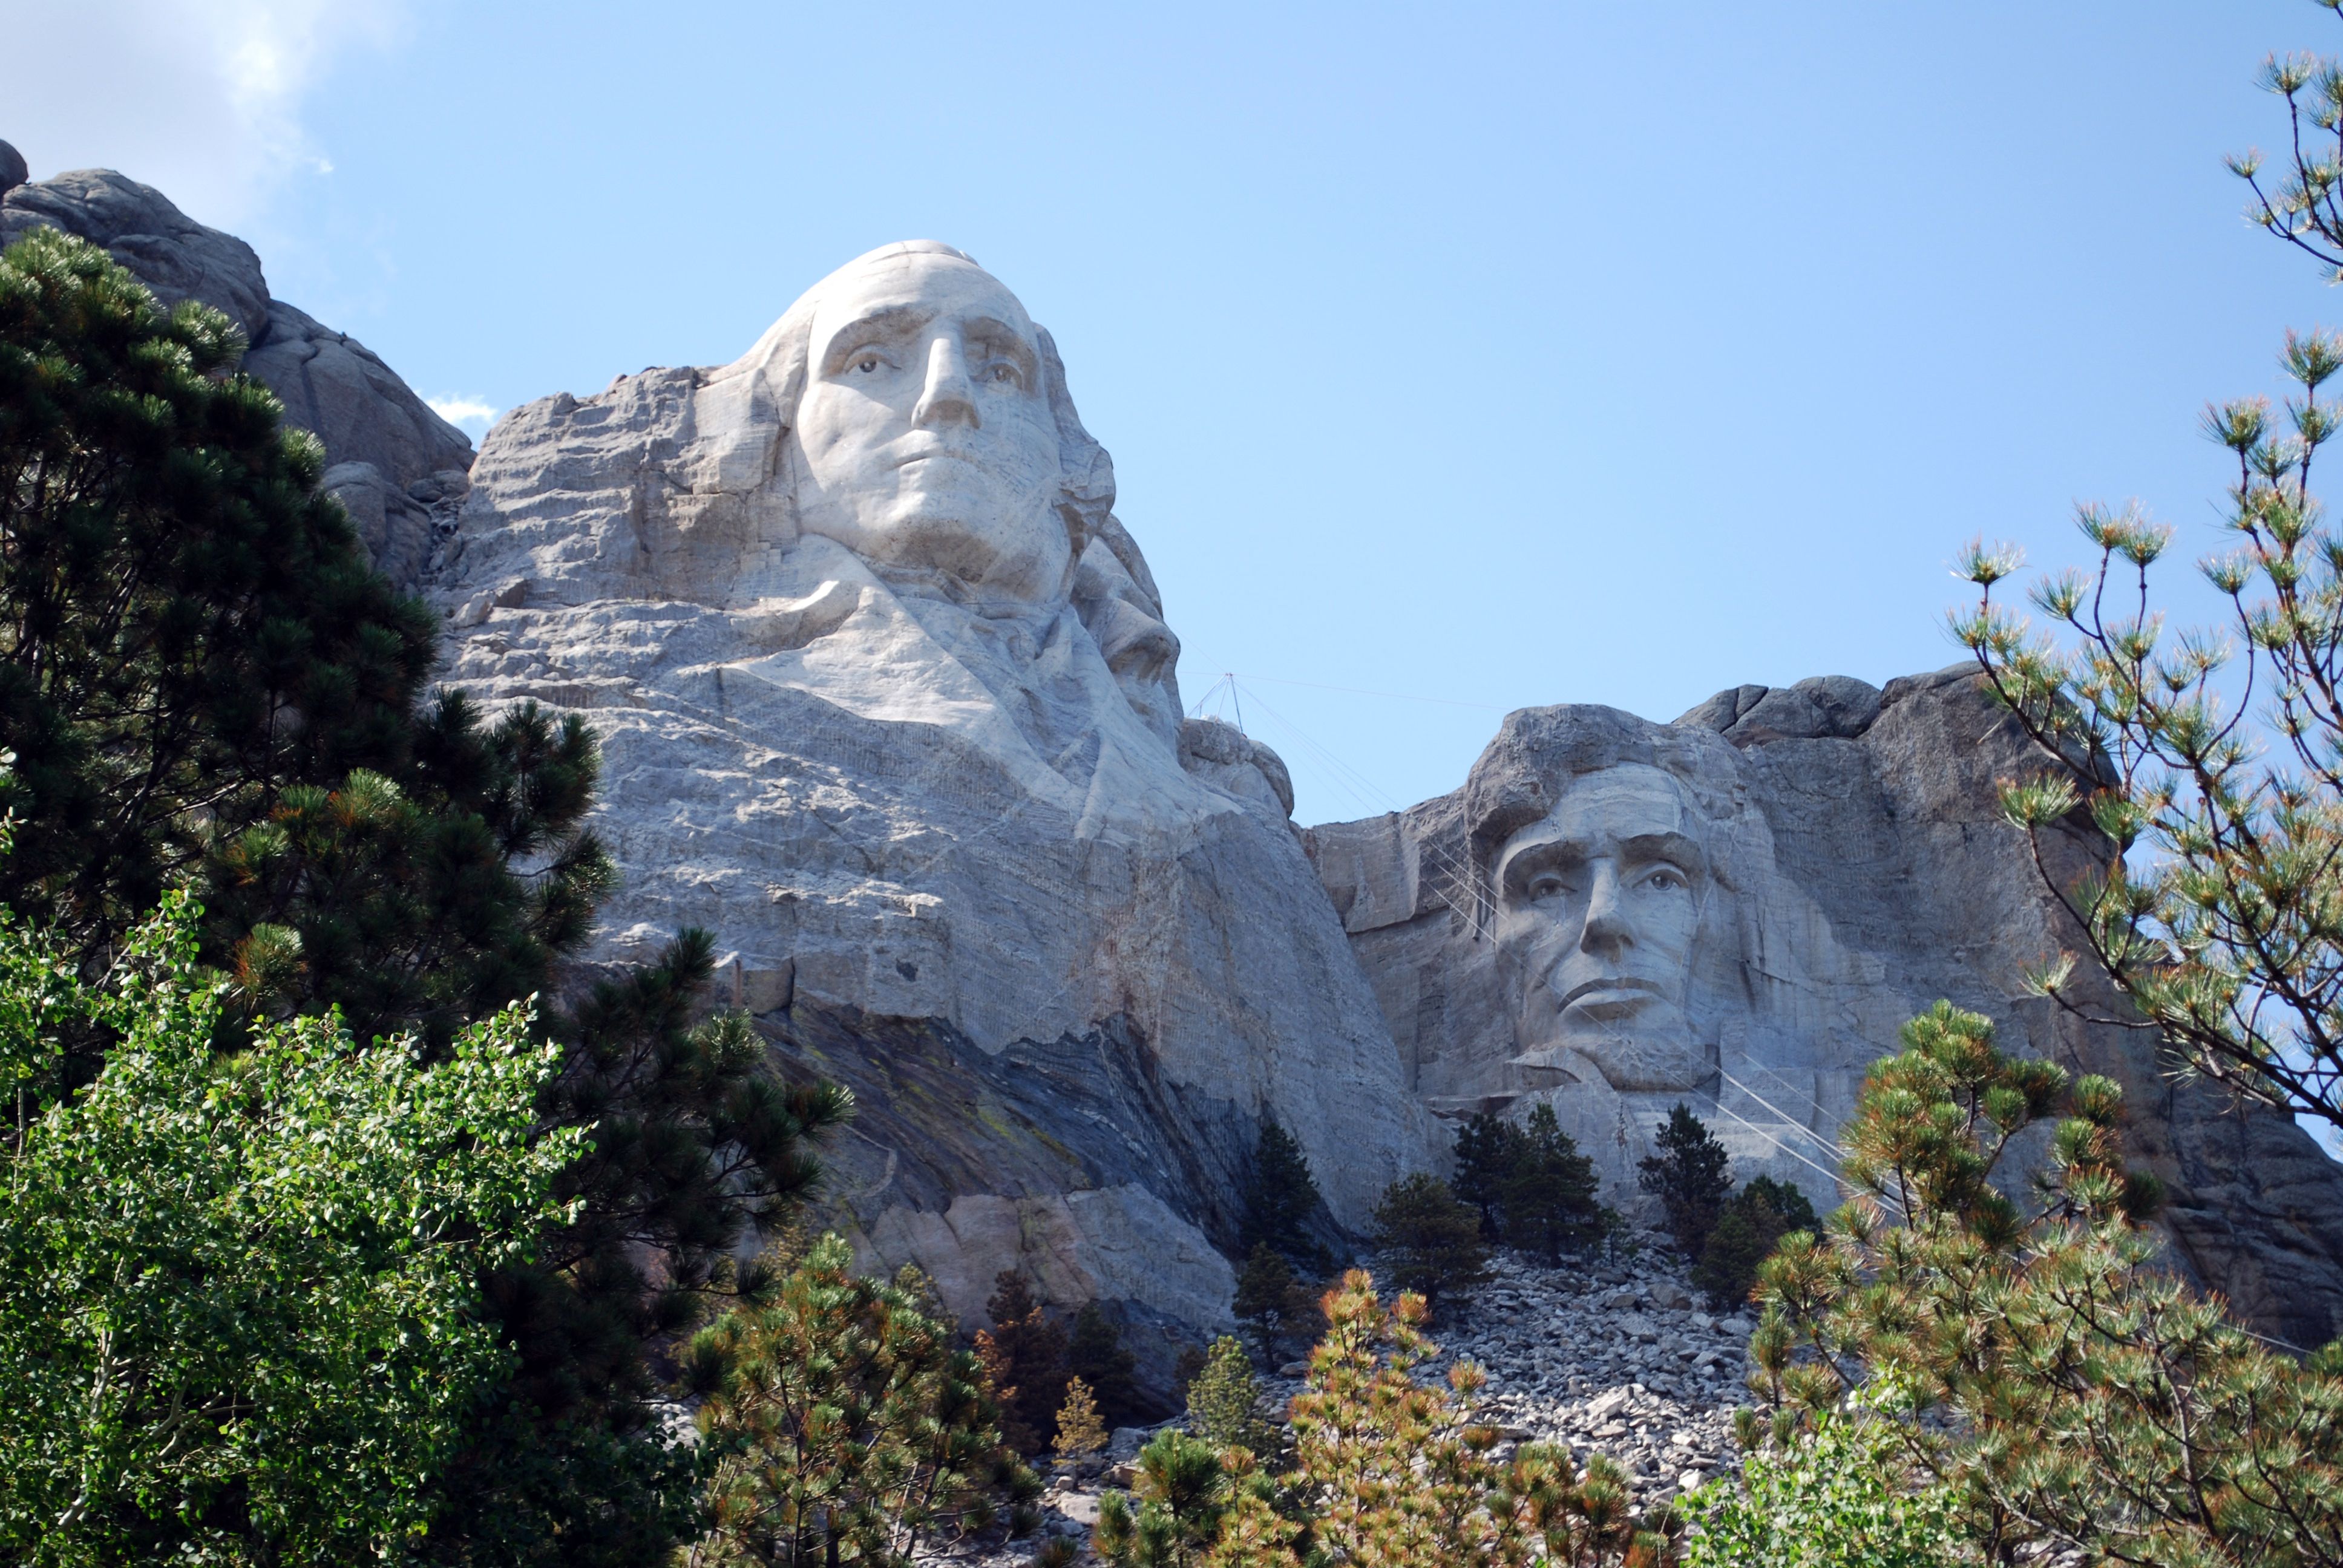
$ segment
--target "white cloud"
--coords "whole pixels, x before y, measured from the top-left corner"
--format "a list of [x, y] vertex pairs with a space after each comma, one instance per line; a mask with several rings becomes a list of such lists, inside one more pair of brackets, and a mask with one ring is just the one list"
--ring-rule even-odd
[[252, 216], [273, 188], [297, 174], [323, 178], [333, 166], [302, 123], [303, 106], [338, 62], [354, 49], [386, 49], [397, 42], [406, 24], [406, 0], [0, 0], [0, 36], [10, 39], [9, 91], [0, 105], [0, 136], [15, 144], [39, 178], [68, 168], [108, 166], [158, 187], [202, 221], [230, 227]]
[[455, 396], [427, 398], [427, 405], [442, 417], [464, 429], [477, 440], [484, 437], [499, 410], [477, 397]]

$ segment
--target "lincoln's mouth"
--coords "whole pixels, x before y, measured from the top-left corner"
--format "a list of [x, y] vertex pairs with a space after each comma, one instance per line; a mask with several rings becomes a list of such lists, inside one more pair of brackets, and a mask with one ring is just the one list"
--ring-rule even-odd
[[900, 468], [925, 459], [945, 459], [961, 462], [973, 466], [981, 466], [979, 459], [971, 453], [948, 447], [935, 447], [914, 450], [898, 458], [893, 466]]
[[1584, 1000], [1629, 1000], [1631, 997], [1621, 993], [1634, 993], [1637, 996], [1660, 996], [1664, 994], [1660, 985], [1648, 980], [1628, 977], [1603, 977], [1582, 982], [1561, 998], [1557, 1010], [1566, 1010]]

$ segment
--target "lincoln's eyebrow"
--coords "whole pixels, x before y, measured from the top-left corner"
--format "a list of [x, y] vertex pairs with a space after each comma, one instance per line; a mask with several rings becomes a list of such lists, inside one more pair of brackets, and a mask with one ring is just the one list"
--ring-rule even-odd
[[1587, 859], [1586, 846], [1580, 840], [1564, 838], [1541, 839], [1519, 846], [1505, 856], [1497, 869], [1497, 878], [1500, 887], [1512, 888], [1519, 876], [1531, 870], [1551, 866], [1576, 864]]
[[1629, 837], [1620, 846], [1626, 857], [1639, 862], [1664, 860], [1687, 869], [1697, 870], [1704, 867], [1704, 861], [1697, 842], [1685, 835], [1674, 831]]
[[854, 349], [874, 341], [891, 341], [916, 331], [934, 317], [932, 307], [909, 304], [874, 307], [836, 330], [825, 347], [820, 360], [822, 374], [834, 374]]

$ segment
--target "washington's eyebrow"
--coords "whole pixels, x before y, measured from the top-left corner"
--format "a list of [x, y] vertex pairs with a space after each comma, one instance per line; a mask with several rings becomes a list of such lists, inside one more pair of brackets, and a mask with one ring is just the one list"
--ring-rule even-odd
[[1034, 351], [1015, 327], [996, 317], [972, 317], [967, 324], [967, 337], [995, 346], [1005, 346], [1018, 361], [1029, 379], [1036, 369]]
[[821, 363], [825, 374], [836, 371], [854, 349], [874, 341], [890, 341], [916, 331], [933, 317], [934, 309], [914, 304], [875, 307], [840, 327], [825, 345]]

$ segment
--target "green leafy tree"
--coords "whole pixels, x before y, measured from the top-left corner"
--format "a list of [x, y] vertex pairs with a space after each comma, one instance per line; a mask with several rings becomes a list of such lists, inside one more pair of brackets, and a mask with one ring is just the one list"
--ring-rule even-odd
[[[1718, 1477], [1683, 1499], [1684, 1568], [1950, 1568], [1976, 1560], [1960, 1526], [1956, 1498], [1943, 1483], [1905, 1484], [1906, 1455], [1896, 1429], [1856, 1401], [1845, 1410], [1820, 1412], [1810, 1429], [1746, 1452], [1739, 1477]], [[1871, 1392], [1875, 1398], [1893, 1392], [1885, 1386]]]
[[976, 1334], [976, 1351], [1001, 1407], [1001, 1422], [1007, 1442], [1019, 1453], [1031, 1456], [1043, 1452], [1051, 1440], [1055, 1413], [1063, 1402], [1070, 1370], [1067, 1362], [1068, 1337], [1065, 1326], [1046, 1317], [1020, 1272], [1006, 1269], [996, 1276], [995, 1290], [986, 1304], [992, 1326]]
[[1292, 1261], [1324, 1267], [1325, 1247], [1311, 1234], [1311, 1224], [1323, 1203], [1315, 1179], [1299, 1142], [1273, 1119], [1263, 1122], [1244, 1190], [1244, 1210], [1239, 1243], [1248, 1251], [1254, 1246], [1265, 1243]]
[[1558, 1264], [1564, 1248], [1575, 1251], [1601, 1240], [1606, 1230], [1606, 1215], [1597, 1198], [1600, 1184], [1591, 1160], [1579, 1152], [1573, 1140], [1560, 1130], [1553, 1105], [1543, 1101], [1534, 1109], [1499, 1185], [1505, 1241], [1511, 1247], [1541, 1252], [1550, 1264]]
[[1453, 1146], [1454, 1168], [1452, 1187], [1460, 1201], [1472, 1204], [1480, 1211], [1483, 1239], [1495, 1245], [1505, 1238], [1501, 1214], [1503, 1186], [1514, 1169], [1523, 1141], [1523, 1131], [1493, 1112], [1482, 1111], [1473, 1116], [1460, 1129]]
[[910, 1268], [888, 1282], [856, 1275], [850, 1246], [826, 1234], [779, 1283], [768, 1303], [738, 1306], [693, 1338], [686, 1358], [686, 1383], [703, 1400], [697, 1419], [713, 1462], [708, 1492], [713, 1528], [687, 1555], [690, 1564], [741, 1563], [804, 1568], [846, 1561], [907, 1567], [918, 1545], [990, 1527], [1006, 1500], [1015, 1524], [1031, 1529], [1040, 1483], [1004, 1445], [984, 1369], [973, 1353], [956, 1348], [953, 1326], [935, 1307], [931, 1287]]
[[1760, 1267], [1784, 1236], [1795, 1231], [1815, 1231], [1820, 1224], [1810, 1201], [1796, 1186], [1759, 1175], [1728, 1200], [1693, 1272], [1693, 1282], [1720, 1311], [1746, 1302]]
[[1262, 1392], [1242, 1342], [1231, 1336], [1221, 1336], [1207, 1353], [1205, 1365], [1190, 1385], [1186, 1398], [1188, 1431], [1217, 1449], [1242, 1448], [1259, 1460], [1274, 1459], [1279, 1444], [1277, 1433], [1261, 1415]]
[[0, 1148], [0, 1555], [30, 1564], [361, 1563], [403, 1555], [432, 1522], [435, 1477], [458, 1455], [474, 1406], [508, 1375], [509, 1357], [475, 1309], [480, 1273], [518, 1252], [563, 1209], [552, 1187], [582, 1139], [576, 1130], [540, 1135], [535, 1103], [558, 1060], [515, 1010], [465, 1030], [427, 1058], [413, 1039], [362, 1051], [333, 1021], [308, 1018], [257, 1029], [233, 1056], [215, 1052], [225, 990], [197, 970], [192, 904], [176, 893], [98, 981], [84, 978], [78, 932], [55, 940], [0, 912], [0, 1098], [29, 1106], [28, 1090], [55, 1081], [64, 1040], [86, 1025], [114, 1043], [101, 1069], [78, 1092], [19, 1121]]
[[1661, 1152], [1640, 1161], [1638, 1181], [1642, 1190], [1660, 1199], [1671, 1236], [1679, 1251], [1687, 1258], [1699, 1260], [1732, 1190], [1728, 1154], [1721, 1143], [1684, 1103], [1674, 1105], [1666, 1121], [1655, 1131], [1655, 1141]]
[[1393, 1281], [1430, 1302], [1472, 1289], [1488, 1280], [1487, 1250], [1480, 1239], [1478, 1214], [1457, 1201], [1446, 1183], [1420, 1171], [1389, 1186], [1373, 1211], [1373, 1240]]
[[[1831, 1217], [1822, 1236], [1793, 1232], [1760, 1271], [1764, 1318], [1752, 1340], [1753, 1382], [1775, 1412], [1774, 1434], [1782, 1439], [1884, 1375], [1909, 1397], [1869, 1402], [1894, 1425], [1903, 1457], [1893, 1482], [1943, 1481], [1954, 1490], [1969, 1541], [1996, 1562], [2020, 1553], [2078, 1548], [2092, 1560], [2161, 1565], [2340, 1564], [2343, 1554], [2343, 1344], [2299, 1360], [2261, 1344], [2161, 1264], [2164, 1241], [2143, 1222], [2157, 1206], [2157, 1183], [2123, 1166], [2117, 1085], [1999, 1051], [1990, 1020], [1940, 1003], [1906, 1026], [1903, 1052], [1873, 1066], [1843, 1141], [1842, 1178], [1858, 1195]], [[2018, 1150], [2046, 1148], [2029, 1131], [2046, 1123], [2046, 1150], [2029, 1181], [2017, 1181]]]
[[1148, 1409], [1136, 1381], [1136, 1355], [1124, 1344], [1122, 1330], [1094, 1302], [1084, 1303], [1075, 1313], [1066, 1342], [1065, 1363], [1071, 1376], [1085, 1381], [1105, 1417], [1111, 1425], [1131, 1425]]

